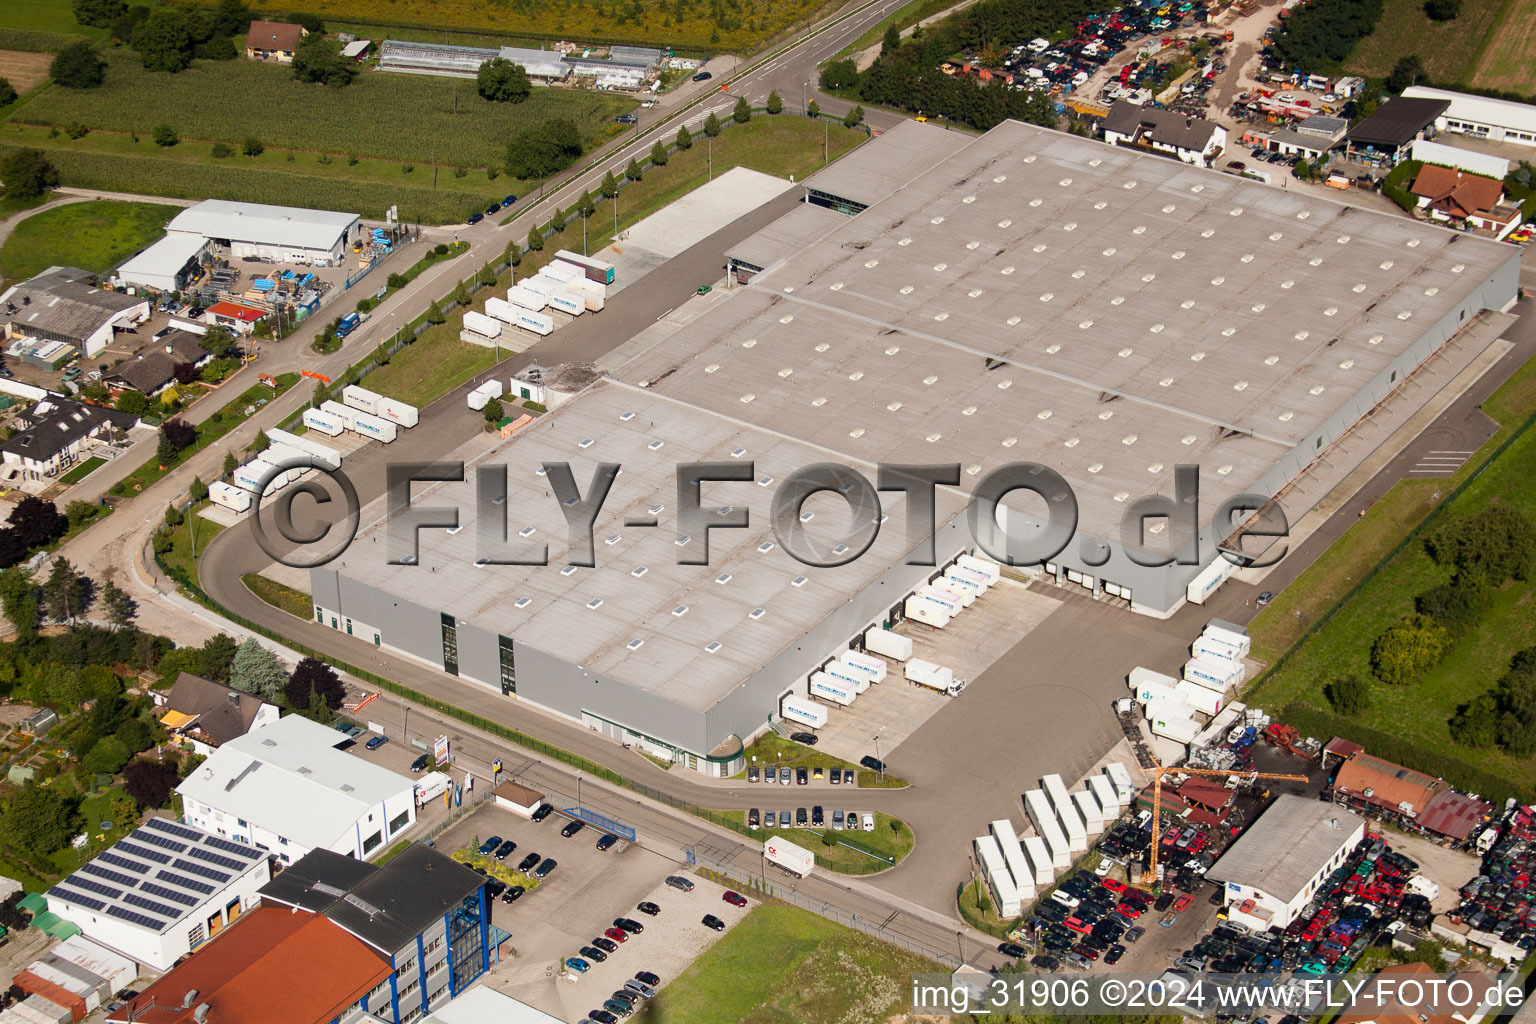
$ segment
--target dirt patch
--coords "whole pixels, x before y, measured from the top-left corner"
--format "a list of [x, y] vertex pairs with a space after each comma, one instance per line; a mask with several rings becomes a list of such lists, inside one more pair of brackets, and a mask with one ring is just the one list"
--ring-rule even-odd
[[53, 54], [5, 50], [0, 50], [0, 78], [6, 79], [18, 93], [24, 93], [46, 80], [49, 66], [52, 60]]
[[1536, 43], [1536, 3], [1531, 0], [1518, 0], [1508, 8], [1503, 20], [1489, 41], [1480, 58], [1473, 79], [1478, 87], [1526, 93], [1536, 90], [1536, 76], [1533, 72], [1530, 56]]

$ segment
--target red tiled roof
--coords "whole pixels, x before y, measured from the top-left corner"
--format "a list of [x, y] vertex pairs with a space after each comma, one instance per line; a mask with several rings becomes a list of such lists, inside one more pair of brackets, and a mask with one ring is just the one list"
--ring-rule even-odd
[[1236, 793], [1208, 779], [1200, 777], [1192, 777], [1179, 787], [1177, 794], [1188, 803], [1200, 805], [1216, 811], [1223, 809], [1231, 802]]
[[247, 48], [263, 50], [290, 51], [295, 50], [305, 31], [300, 25], [288, 23], [277, 23], [265, 21], [253, 21], [248, 31]]
[[1346, 759], [1354, 754], [1364, 752], [1364, 747], [1357, 743], [1338, 737], [1333, 737], [1324, 748], [1325, 753], [1335, 755]]
[[207, 308], [208, 313], [218, 316], [249, 322], [253, 322], [268, 314], [262, 310], [228, 302], [219, 302]]
[[1458, 840], [1465, 839], [1473, 829], [1493, 812], [1492, 806], [1486, 802], [1452, 790], [1448, 790], [1435, 795], [1417, 818], [1417, 823], [1426, 829]]
[[1429, 199], [1432, 207], [1459, 217], [1491, 211], [1503, 198], [1503, 183], [1493, 178], [1465, 173], [1459, 169], [1432, 165], [1423, 165], [1410, 190], [1415, 195]]
[[[1335, 790], [1360, 797], [1388, 810], [1399, 811], [1400, 805], [1405, 803], [1411, 806], [1411, 815], [1416, 817], [1428, 807], [1432, 798], [1446, 787], [1443, 782], [1423, 774], [1363, 753], [1358, 753], [1351, 756], [1339, 769], [1334, 786]], [[1366, 797], [1366, 789], [1372, 793]]]
[[[388, 963], [369, 947], [327, 919], [309, 912], [258, 906], [107, 1019], [114, 1024], [127, 1021], [128, 1010], [136, 1008], [135, 1024], [190, 1024], [197, 1004], [210, 1005], [209, 1021], [228, 1024], [327, 1024], [391, 974]], [[182, 1009], [185, 993], [195, 988], [199, 993], [192, 1007]], [[155, 1008], [144, 1010], [152, 997], [157, 997]]]

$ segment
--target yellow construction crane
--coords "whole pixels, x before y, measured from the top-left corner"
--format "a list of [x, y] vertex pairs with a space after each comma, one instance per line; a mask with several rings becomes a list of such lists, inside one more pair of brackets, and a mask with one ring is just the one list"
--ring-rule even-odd
[[1262, 773], [1245, 770], [1230, 770], [1181, 767], [1169, 768], [1160, 764], [1149, 771], [1154, 777], [1152, 832], [1149, 864], [1141, 879], [1143, 885], [1157, 882], [1158, 853], [1160, 845], [1161, 787], [1164, 774], [1192, 774], [1223, 777], [1244, 776], [1251, 782], [1259, 778], [1300, 781], [1305, 782], [1310, 780], [1305, 776], [1288, 774]]

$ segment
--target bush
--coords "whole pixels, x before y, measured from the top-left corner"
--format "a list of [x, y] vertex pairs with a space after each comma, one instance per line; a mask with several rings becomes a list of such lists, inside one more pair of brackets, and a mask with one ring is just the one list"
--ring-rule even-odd
[[1416, 610], [1433, 620], [1454, 637], [1463, 634], [1478, 622], [1488, 602], [1489, 589], [1477, 578], [1458, 574], [1457, 577], [1422, 594], [1416, 600]]
[[215, 142], [212, 147], [211, 154], [214, 158], [221, 159], [229, 157], [233, 154], [232, 148], [223, 142]]
[[153, 139], [156, 144], [163, 147], [175, 146], [180, 141], [180, 137], [173, 127], [167, 124], [160, 124], [154, 130]]
[[106, 63], [98, 56], [91, 43], [80, 41], [66, 46], [57, 53], [50, 66], [50, 78], [59, 85], [69, 88], [80, 89], [94, 88], [100, 86], [104, 80]]
[[1393, 685], [1407, 685], [1440, 660], [1449, 644], [1449, 636], [1446, 630], [1427, 616], [1413, 613], [1378, 637], [1371, 648], [1370, 661], [1373, 672], [1380, 681]]
[[832, 92], [857, 86], [859, 79], [859, 73], [854, 59], [845, 59], [831, 62], [824, 67], [820, 75], [819, 83], [822, 90]]
[[242, 149], [244, 155], [251, 157], [259, 156], [264, 150], [264, 145], [260, 139], [253, 136], [245, 138]]
[[1477, 747], [1499, 746], [1512, 755], [1523, 757], [1536, 753], [1536, 647], [1528, 647], [1513, 656], [1509, 669], [1499, 680], [1493, 689], [1460, 708], [1450, 723], [1451, 736], [1460, 744]]
[[1426, 534], [1424, 542], [1429, 556], [1440, 565], [1454, 567], [1459, 578], [1472, 578], [1496, 587], [1508, 580], [1527, 580], [1536, 564], [1536, 529], [1516, 511], [1504, 505], [1496, 505], [1478, 514], [1440, 523]]
[[1347, 716], [1355, 716], [1364, 711], [1370, 703], [1368, 683], [1356, 676], [1351, 675], [1325, 685], [1323, 694], [1337, 713]]
[[22, 199], [37, 199], [60, 184], [60, 177], [57, 170], [44, 152], [38, 149], [24, 148], [12, 152], [0, 160], [0, 178], [4, 183], [3, 193], [6, 197]]
[[88, 126], [82, 122], [78, 121], [73, 121], [65, 126], [65, 133], [71, 140], [78, 140], [88, 134], [90, 130]]

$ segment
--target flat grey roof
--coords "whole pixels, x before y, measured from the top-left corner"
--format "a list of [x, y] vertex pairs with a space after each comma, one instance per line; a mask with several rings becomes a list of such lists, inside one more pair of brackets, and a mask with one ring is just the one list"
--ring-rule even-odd
[[934, 124], [905, 120], [879, 137], [878, 145], [869, 144], [859, 147], [803, 181], [805, 188], [851, 200], [866, 206], [880, 200], [907, 181], [928, 170], [947, 153], [972, 141], [973, 137], [965, 133], [951, 131]]
[[1358, 816], [1332, 803], [1283, 793], [1209, 870], [1210, 879], [1256, 887], [1288, 904], [1349, 839], [1362, 821]]
[[847, 216], [823, 206], [802, 203], [762, 230], [742, 240], [727, 251], [727, 258], [761, 269], [767, 268], [799, 251], [817, 238], [842, 226]]
[[[388, 565], [386, 543], [367, 540], [384, 532], [381, 502], [367, 509], [358, 535], [338, 572], [507, 636], [585, 668], [699, 711], [707, 710], [907, 553], [903, 503], [886, 500], [882, 508], [891, 519], [867, 554], [835, 570], [807, 568], [781, 550], [768, 520], [775, 486], [792, 471], [831, 458], [830, 451], [718, 414], [669, 400], [640, 388], [604, 380], [489, 451], [479, 439], [443, 457], [467, 461], [466, 482], [415, 486], [413, 505], [458, 507], [462, 531], [423, 530], [418, 565]], [[677, 545], [677, 464], [701, 461], [752, 462], [757, 482], [704, 483], [701, 502], [706, 509], [747, 509], [750, 528], [710, 530], [709, 566], [677, 565], [681, 554], [701, 551], [702, 535]], [[570, 548], [562, 509], [538, 471], [543, 462], [567, 461], [584, 495], [599, 461], [623, 466], [595, 525], [595, 567], [567, 571]], [[507, 535], [513, 542], [548, 544], [548, 567], [474, 565], [479, 555], [473, 466], [481, 462], [508, 465]], [[839, 497], [820, 495], [806, 503], [808, 533], [835, 538], [848, 523], [847, 504]], [[960, 494], [940, 494], [938, 516], [941, 523], [963, 508]], [[625, 527], [625, 518], [655, 517], [656, 528]], [[858, 467], [873, 481], [874, 466]]]

